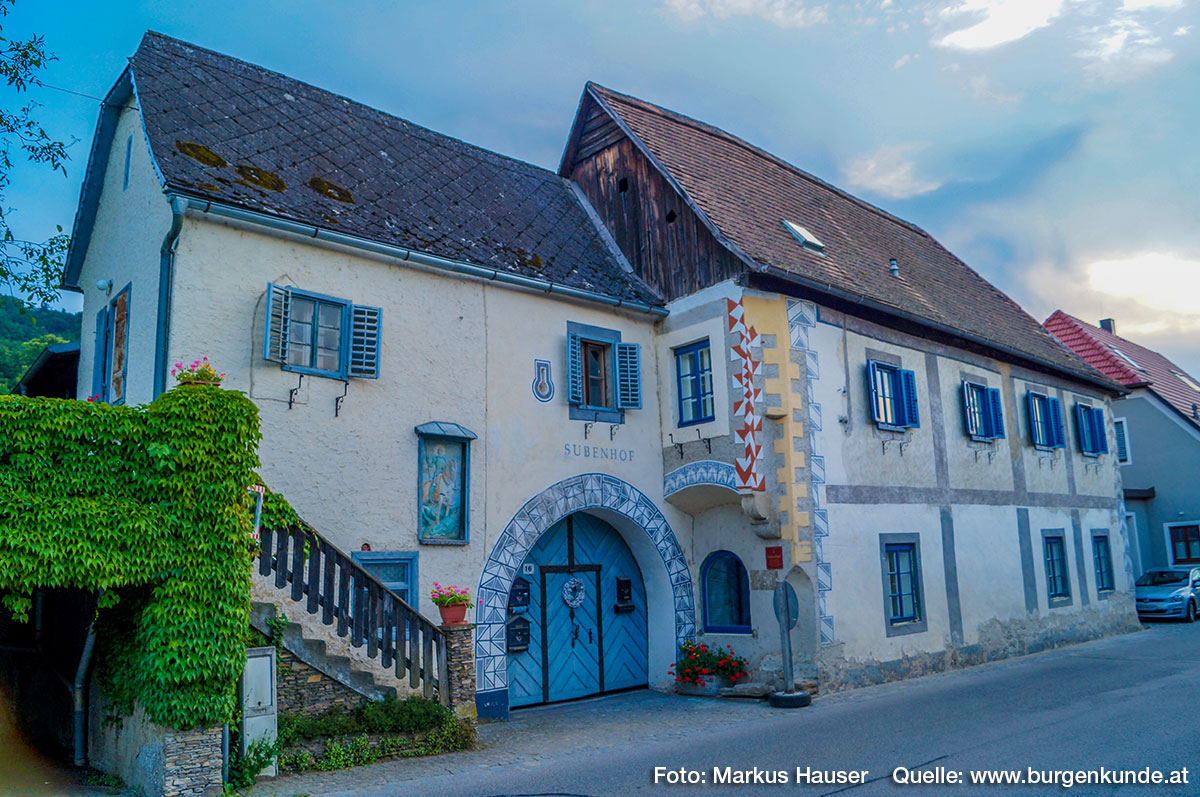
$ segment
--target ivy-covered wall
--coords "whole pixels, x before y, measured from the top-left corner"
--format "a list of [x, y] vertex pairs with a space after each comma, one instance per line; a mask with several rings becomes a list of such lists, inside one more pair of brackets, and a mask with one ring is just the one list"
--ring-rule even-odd
[[[31, 592], [38, 587], [71, 587], [104, 591], [97, 618], [98, 674], [106, 698], [126, 713], [139, 701], [150, 720], [179, 729], [231, 721], [236, 709], [236, 684], [244, 663], [251, 561], [254, 549], [247, 487], [257, 479], [259, 426], [256, 406], [240, 393], [212, 387], [180, 387], [166, 393], [147, 406], [130, 407], [66, 400], [0, 396], [0, 588], [5, 606], [19, 617], [29, 613]], [[277, 506], [281, 501], [270, 502], [271, 514], [291, 514]]]

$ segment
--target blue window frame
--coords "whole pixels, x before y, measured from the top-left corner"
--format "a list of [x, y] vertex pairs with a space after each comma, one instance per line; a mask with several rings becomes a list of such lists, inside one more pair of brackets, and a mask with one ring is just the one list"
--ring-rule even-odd
[[1065, 437], [1060, 400], [1032, 391], [1027, 391], [1027, 404], [1031, 440], [1034, 446], [1044, 448], [1063, 448], [1065, 444]]
[[688, 426], [714, 420], [714, 396], [710, 342], [706, 339], [674, 350], [675, 354], [678, 395], [679, 427]]
[[97, 312], [94, 344], [92, 389], [90, 395], [100, 401], [121, 405], [125, 401], [128, 367], [131, 284], [128, 284]]
[[1092, 534], [1096, 585], [1097, 593], [1108, 592], [1115, 590], [1110, 544], [1108, 534]]
[[343, 380], [350, 378], [378, 378], [382, 311], [378, 308], [358, 305], [346, 300], [289, 287], [268, 283], [263, 358], [280, 364], [283, 370]]
[[910, 370], [905, 370], [891, 364], [870, 360], [867, 364], [868, 389], [873, 422], [881, 426], [895, 428], [916, 428], [920, 426], [915, 374]]
[[1080, 451], [1086, 456], [1097, 456], [1108, 453], [1107, 437], [1103, 411], [1101, 408], [1083, 404], [1076, 402], [1075, 409], [1077, 436]]
[[364, 551], [351, 553], [353, 560], [390, 590], [394, 592], [412, 607], [417, 603], [418, 575], [418, 552], [378, 552]]
[[1070, 598], [1070, 592], [1065, 551], [1064, 537], [1060, 536], [1045, 536], [1044, 541], [1044, 555], [1048, 597], [1052, 600]]
[[976, 438], [991, 440], [1005, 437], [1005, 432], [1002, 402], [999, 389], [988, 388], [984, 385], [962, 380], [962, 400], [965, 431], [967, 435]]
[[917, 556], [915, 544], [909, 543], [885, 544], [886, 574], [888, 589], [889, 624], [896, 625], [917, 622], [922, 617]]
[[571, 322], [567, 324], [567, 359], [568, 387], [567, 396], [571, 419], [612, 423], [623, 423], [625, 410], [642, 408], [640, 348], [638, 344], [622, 342], [620, 331]]
[[740, 559], [730, 551], [716, 551], [707, 557], [701, 568], [704, 628], [706, 632], [719, 633], [752, 633], [751, 623], [748, 573]]

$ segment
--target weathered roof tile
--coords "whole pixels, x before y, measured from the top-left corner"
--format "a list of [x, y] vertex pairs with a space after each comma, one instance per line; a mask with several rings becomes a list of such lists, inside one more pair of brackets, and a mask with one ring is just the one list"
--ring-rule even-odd
[[[654, 290], [626, 270], [586, 212], [569, 183], [551, 172], [465, 143], [268, 70], [155, 33], [148, 33], [130, 62], [151, 148], [171, 190], [319, 226], [331, 226], [349, 234], [639, 302], [661, 304]], [[228, 161], [225, 167], [208, 166], [178, 151], [176, 141], [201, 143]], [[352, 202], [341, 202], [308, 186], [313, 177], [323, 179], [349, 192]], [[265, 172], [257, 181], [237, 167], [253, 166]], [[281, 180], [284, 190], [269, 190]], [[535, 254], [541, 265], [530, 265]]]

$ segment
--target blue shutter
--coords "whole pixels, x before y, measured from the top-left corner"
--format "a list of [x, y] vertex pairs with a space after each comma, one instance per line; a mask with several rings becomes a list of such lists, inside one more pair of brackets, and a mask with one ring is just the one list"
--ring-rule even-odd
[[992, 388], [986, 391], [986, 413], [989, 424], [988, 434], [992, 439], [1005, 437], [1005, 427], [1000, 389]]
[[909, 427], [920, 427], [915, 375], [912, 370], [902, 370], [898, 372], [900, 377], [900, 404], [903, 409], [903, 421], [901, 425]]
[[642, 409], [641, 387], [640, 346], [634, 343], [616, 343], [617, 385], [616, 393], [617, 399], [617, 407], [621, 409]]
[[288, 354], [288, 338], [290, 326], [290, 289], [268, 282], [266, 297], [266, 302], [263, 359], [282, 364], [286, 362]]
[[1049, 414], [1049, 446], [1056, 448], [1061, 448], [1065, 447], [1065, 433], [1061, 408], [1061, 404], [1058, 398], [1048, 398]]
[[379, 347], [381, 331], [381, 308], [351, 305], [351, 327], [349, 373], [350, 377], [378, 379], [379, 374]]
[[971, 388], [970, 383], [966, 380], [961, 380], [960, 395], [962, 408], [965, 434], [969, 436], [985, 433], [984, 431], [973, 429], [973, 421], [972, 414], [970, 410], [970, 394]]
[[1092, 416], [1094, 435], [1095, 447], [1096, 453], [1105, 454], [1109, 453], [1107, 441], [1106, 426], [1102, 409], [1098, 407], [1092, 409]]
[[879, 423], [883, 420], [880, 416], [879, 409], [879, 391], [878, 387], [879, 371], [876, 365], [875, 361], [868, 361], [866, 369], [867, 381], [867, 389], [869, 402], [870, 412], [872, 419], [875, 423]]
[[96, 318], [95, 343], [91, 396], [99, 396], [101, 400], [106, 400], [105, 389], [107, 380], [108, 322], [107, 306], [103, 306], [98, 312]]
[[583, 373], [581, 347], [581, 340], [578, 334], [568, 332], [567, 339], [567, 359], [568, 385], [567, 396], [569, 404], [576, 405], [581, 405], [583, 400]]
[[1035, 399], [1034, 395], [1031, 391], [1027, 391], [1026, 396], [1027, 414], [1030, 438], [1033, 445], [1039, 445], [1043, 443], [1038, 439], [1035, 421]]

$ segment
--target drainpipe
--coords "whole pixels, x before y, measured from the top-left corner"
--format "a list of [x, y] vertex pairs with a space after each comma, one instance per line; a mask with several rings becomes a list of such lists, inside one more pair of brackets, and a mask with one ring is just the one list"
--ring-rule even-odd
[[170, 202], [172, 213], [171, 225], [162, 243], [160, 257], [159, 289], [156, 332], [156, 356], [154, 376], [154, 398], [166, 390], [166, 377], [168, 370], [168, 350], [171, 302], [173, 282], [174, 258], [187, 204], [185, 199], [170, 194]]
[[[96, 639], [94, 616], [88, 627], [87, 635], [80, 658], [72, 688], [74, 711], [74, 765], [81, 767], [87, 765], [86, 734], [86, 683]], [[102, 588], [97, 597], [104, 595]]]

